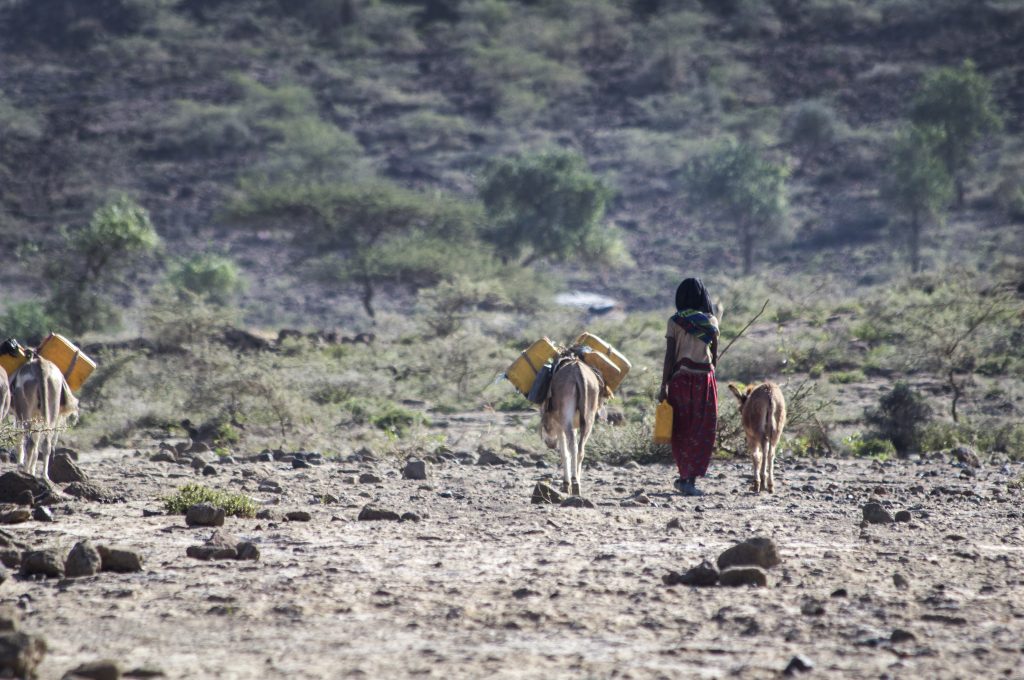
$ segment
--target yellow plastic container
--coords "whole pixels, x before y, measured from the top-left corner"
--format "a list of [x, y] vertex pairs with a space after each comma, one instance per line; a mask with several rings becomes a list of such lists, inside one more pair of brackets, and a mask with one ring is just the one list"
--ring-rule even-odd
[[508, 368], [505, 373], [506, 377], [524, 396], [528, 394], [538, 371], [544, 364], [558, 354], [558, 350], [548, 338], [545, 337], [535, 342], [516, 359]]
[[583, 354], [583, 361], [592, 368], [599, 372], [602, 376], [609, 392], [613, 392], [621, 381], [622, 377], [620, 369], [604, 353], [597, 351], [590, 351]]
[[653, 435], [653, 444], [670, 444], [672, 433], [673, 409], [671, 405], [666, 401], [661, 401], [656, 408]]
[[23, 352], [19, 355], [7, 354], [0, 354], [0, 366], [6, 371], [8, 378], [12, 377], [15, 371], [28, 361], [28, 357]]
[[65, 377], [72, 391], [77, 391], [96, 368], [96, 363], [70, 341], [61, 335], [52, 333], [43, 340], [38, 349], [39, 355], [57, 365]]
[[606, 382], [610, 390], [615, 391], [628, 373], [631, 368], [631, 364], [626, 357], [619, 352], [612, 346], [600, 338], [588, 332], [584, 332], [575, 340], [574, 344], [579, 345], [586, 345], [597, 351], [603, 353], [618, 369], [618, 373], [613, 383], [606, 375]]

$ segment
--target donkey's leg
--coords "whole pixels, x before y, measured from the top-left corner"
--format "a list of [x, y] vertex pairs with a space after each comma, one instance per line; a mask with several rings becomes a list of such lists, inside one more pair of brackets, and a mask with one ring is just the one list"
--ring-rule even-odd
[[777, 450], [778, 440], [770, 443], [770, 452], [768, 460], [767, 490], [772, 494], [774, 491], [774, 464]]
[[578, 456], [576, 430], [571, 427], [567, 427], [565, 435], [565, 441], [566, 445], [565, 452], [569, 487], [566, 492], [574, 495], [578, 495], [579, 489], [578, 478], [574, 478], [576, 471], [576, 460]]
[[753, 470], [753, 475], [752, 490], [755, 494], [759, 493], [762, 487], [761, 466], [761, 459], [764, 454], [761, 450], [760, 438], [748, 438], [748, 450], [750, 454]]

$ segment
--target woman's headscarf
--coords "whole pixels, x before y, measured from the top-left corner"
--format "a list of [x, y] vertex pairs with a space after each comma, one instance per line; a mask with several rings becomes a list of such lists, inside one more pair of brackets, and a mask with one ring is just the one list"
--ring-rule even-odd
[[677, 289], [675, 299], [675, 303], [677, 311], [694, 310], [702, 312], [709, 315], [713, 313], [712, 303], [707, 290], [701, 280], [696, 278], [688, 278], [683, 280]]

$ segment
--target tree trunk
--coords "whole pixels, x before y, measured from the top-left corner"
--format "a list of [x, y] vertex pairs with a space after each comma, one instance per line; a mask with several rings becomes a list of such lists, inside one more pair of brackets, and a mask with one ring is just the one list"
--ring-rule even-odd
[[965, 195], [965, 186], [963, 178], [957, 175], [954, 180], [956, 195], [956, 205], [957, 209], [961, 209], [964, 207]]
[[372, 280], [368, 275], [364, 274], [362, 277], [362, 287], [363, 285], [362, 301], [364, 308], [370, 318], [375, 320], [375, 311], [372, 302], [373, 302], [374, 292]]
[[920, 221], [918, 211], [914, 210], [911, 216], [911, 225], [909, 244], [911, 264], [912, 273], [918, 273], [920, 268], [919, 242], [920, 240]]
[[957, 406], [959, 401], [963, 395], [963, 385], [956, 383], [955, 374], [951, 368], [948, 375], [948, 382], [952, 389], [953, 393], [953, 397], [951, 407], [951, 415], [954, 423], [958, 423], [958, 417]]
[[749, 275], [752, 273], [752, 267], [754, 239], [748, 224], [741, 226], [740, 236], [743, 260], [743, 275]]

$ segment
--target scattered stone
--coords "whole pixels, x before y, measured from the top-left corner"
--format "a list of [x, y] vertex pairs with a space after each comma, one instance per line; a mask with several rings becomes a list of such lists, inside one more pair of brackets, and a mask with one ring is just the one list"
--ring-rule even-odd
[[8, 581], [10, 577], [10, 573], [7, 567], [0, 562], [0, 585]]
[[651, 505], [651, 499], [644, 493], [640, 493], [635, 496], [633, 500], [638, 504], [643, 505]]
[[370, 472], [365, 472], [360, 475], [358, 479], [359, 483], [364, 484], [379, 484], [383, 482], [382, 478], [375, 474]]
[[299, 510], [295, 510], [285, 513], [285, 518], [287, 521], [298, 522], [309, 522], [312, 518], [310, 513], [307, 511]]
[[31, 505], [31, 502], [27, 503], [22, 502], [24, 498], [23, 493], [28, 492], [33, 499], [51, 492], [52, 488], [47, 482], [19, 470], [13, 470], [0, 475], [0, 503], [16, 503], [24, 505]]
[[846, 588], [838, 588], [831, 593], [830, 597], [835, 598], [844, 598], [848, 597], [848, 592]]
[[36, 678], [36, 669], [46, 652], [46, 642], [40, 637], [20, 632], [11, 632], [0, 636], [0, 676], [23, 678]]
[[11, 505], [0, 506], [0, 524], [18, 524], [28, 521], [32, 516], [32, 511], [25, 506]]
[[194, 455], [191, 461], [191, 467], [196, 470], [201, 470], [211, 462], [201, 455]]
[[801, 604], [801, 614], [808, 616], [821, 616], [825, 614], [825, 609], [823, 603], [816, 599], [813, 598], [809, 598]]
[[32, 514], [32, 518], [37, 521], [44, 522], [54, 522], [55, 518], [49, 508], [42, 506], [38, 506], [33, 509]]
[[479, 456], [477, 460], [477, 465], [503, 465], [509, 462], [490, 449], [483, 449], [479, 451]]
[[405, 512], [400, 516], [400, 521], [405, 521], [420, 522], [421, 518], [418, 514], [411, 512]]
[[561, 507], [582, 508], [589, 508], [591, 509], [596, 507], [592, 501], [580, 496], [571, 496], [564, 499], [560, 504]]
[[282, 494], [283, 490], [279, 482], [276, 480], [267, 478], [261, 481], [258, 487], [258, 491], [262, 492]]
[[188, 526], [223, 526], [225, 519], [226, 513], [224, 509], [213, 505], [209, 503], [199, 503], [188, 508], [185, 519]]
[[715, 585], [719, 579], [719, 571], [707, 560], [703, 560], [700, 565], [693, 567], [686, 572], [681, 574], [677, 572], [670, 572], [662, 578], [664, 584], [669, 586], [676, 585], [688, 585], [705, 587]]
[[893, 516], [880, 503], [872, 502], [864, 505], [862, 509], [863, 520], [871, 524], [886, 524], [895, 522]]
[[117, 496], [107, 489], [98, 485], [88, 482], [74, 482], [64, 488], [63, 493], [75, 497], [85, 500], [102, 503], [114, 503], [123, 502], [123, 498]]
[[666, 527], [667, 530], [683, 530], [683, 526], [682, 521], [679, 517], [675, 517], [667, 522]]
[[256, 545], [251, 542], [243, 541], [237, 545], [237, 560], [248, 560], [257, 561], [260, 557], [260, 553]]
[[377, 508], [367, 504], [361, 510], [357, 519], [360, 521], [377, 521], [386, 520], [397, 521], [401, 519], [400, 515], [393, 511], [381, 508]]
[[892, 579], [893, 577], [893, 582], [896, 587], [902, 590], [909, 588], [909, 582], [902, 574], [898, 573], [894, 573]]
[[756, 537], [737, 544], [729, 548], [719, 555], [717, 559], [717, 565], [720, 570], [724, 570], [730, 567], [745, 565], [753, 565], [768, 569], [778, 565], [781, 561], [776, 544], [772, 539], [764, 537]]
[[203, 545], [189, 546], [186, 552], [187, 556], [203, 560], [234, 559], [238, 559], [241, 541], [236, 537], [222, 530], [216, 530]]
[[895, 521], [903, 523], [909, 522], [913, 519], [910, 511], [904, 510], [899, 510], [895, 515]]
[[13, 607], [7, 605], [0, 607], [0, 635], [19, 631], [19, 621], [17, 613]]
[[94, 575], [102, 571], [102, 559], [98, 550], [86, 539], [75, 544], [69, 553], [65, 562], [64, 569], [66, 578], [74, 578]]
[[21, 563], [21, 575], [26, 576], [40, 575], [57, 578], [64, 576], [64, 568], [63, 561], [55, 549], [26, 551], [22, 556]]
[[981, 465], [980, 459], [976, 451], [972, 448], [968, 446], [956, 446], [951, 452], [958, 462], [970, 468], [979, 468]]
[[901, 629], [894, 629], [890, 637], [890, 641], [895, 644], [899, 644], [899, 643], [916, 640], [916, 636], [908, 631]]
[[563, 498], [562, 494], [545, 482], [537, 482], [532, 492], [531, 501], [532, 504], [558, 504], [562, 502]]
[[30, 507], [33, 506], [35, 502], [35, 498], [32, 494], [32, 492], [26, 489], [19, 494], [15, 500], [15, 504], [22, 506], [26, 506]]
[[87, 481], [87, 476], [67, 453], [60, 453], [51, 458], [49, 469], [49, 477], [52, 482], [61, 484], [75, 482], [83, 482]]
[[426, 462], [418, 459], [410, 459], [406, 464], [403, 470], [402, 475], [404, 479], [417, 480], [428, 480], [428, 471]]
[[268, 508], [260, 509], [256, 514], [256, 519], [265, 520], [275, 520], [276, 518], [275, 514], [272, 510]]
[[82, 678], [92, 680], [119, 680], [122, 676], [122, 671], [119, 665], [116, 661], [106, 659], [81, 664], [77, 667], [67, 672], [64, 678]]
[[737, 586], [750, 585], [758, 587], [763, 587], [767, 586], [767, 575], [763, 568], [756, 566], [736, 566], [727, 568], [721, 571], [719, 575], [719, 583], [724, 586]]
[[218, 470], [215, 466], [211, 464], [206, 464], [202, 469], [202, 476], [213, 476], [218, 474]]
[[291, 464], [293, 469], [301, 469], [310, 468], [313, 466], [305, 460], [297, 457], [292, 459]]
[[809, 659], [802, 655], [797, 655], [792, 657], [783, 672], [785, 676], [791, 676], [796, 674], [811, 671], [814, 667], [814, 663]]
[[96, 547], [100, 554], [102, 561], [102, 571], [108, 571], [124, 573], [138, 572], [143, 570], [143, 559], [137, 552], [121, 546], [110, 546], [100, 545]]
[[177, 463], [177, 455], [168, 450], [164, 449], [151, 456], [149, 460], [152, 462], [158, 462]]

